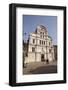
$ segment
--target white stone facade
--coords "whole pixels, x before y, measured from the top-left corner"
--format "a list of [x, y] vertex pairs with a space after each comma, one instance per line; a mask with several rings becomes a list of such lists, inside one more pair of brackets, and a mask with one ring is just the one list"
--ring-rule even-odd
[[53, 61], [55, 59], [54, 56], [54, 50], [53, 46], [52, 39], [48, 34], [46, 27], [45, 27], [42, 25], [38, 25], [35, 31], [36, 32], [30, 33], [28, 40], [28, 56], [26, 60], [25, 58], [25, 62], [27, 63], [32, 62], [42, 62], [42, 61], [46, 62], [47, 59], [49, 61], [47, 62]]

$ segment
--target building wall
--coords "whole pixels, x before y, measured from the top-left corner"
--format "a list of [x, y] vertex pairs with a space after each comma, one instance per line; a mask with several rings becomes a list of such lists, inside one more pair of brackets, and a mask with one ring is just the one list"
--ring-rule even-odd
[[35, 62], [35, 53], [31, 52], [28, 53], [28, 58], [27, 62], [29, 63], [30, 62]]
[[[36, 32], [32, 33], [31, 32], [29, 36], [28, 49], [28, 60], [26, 62], [30, 63], [28, 62], [34, 62], [41, 61], [41, 55], [44, 54], [44, 56], [45, 62], [48, 58], [49, 62], [53, 60], [54, 58], [54, 51], [52, 43], [52, 40], [50, 36], [48, 36], [48, 34], [47, 30], [44, 30], [47, 28], [43, 27], [39, 26], [38, 28], [37, 26]], [[35, 48], [35, 50], [33, 53], [32, 48]], [[42, 30], [42, 28], [43, 28], [43, 29]], [[41, 41], [40, 42], [40, 40], [41, 40]]]

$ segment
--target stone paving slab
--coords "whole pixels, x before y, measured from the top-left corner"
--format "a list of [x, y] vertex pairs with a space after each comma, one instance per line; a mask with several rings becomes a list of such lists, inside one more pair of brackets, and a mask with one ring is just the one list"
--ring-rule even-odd
[[49, 62], [51, 63], [47, 64], [44, 62], [33, 62], [26, 64], [26, 66], [23, 70], [23, 74], [27, 74], [25, 75], [30, 74], [37, 74], [50, 73], [57, 73], [57, 62], [55, 61], [53, 62]]

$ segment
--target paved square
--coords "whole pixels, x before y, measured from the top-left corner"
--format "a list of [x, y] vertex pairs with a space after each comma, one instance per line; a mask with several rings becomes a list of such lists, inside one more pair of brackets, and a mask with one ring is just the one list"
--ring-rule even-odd
[[26, 63], [24, 70], [23, 68], [23, 73], [24, 75], [31, 74], [46, 74], [53, 73], [57, 73], [57, 62], [55, 61], [53, 62], [49, 62], [51, 63], [47, 64], [44, 62], [35, 62], [27, 64]]

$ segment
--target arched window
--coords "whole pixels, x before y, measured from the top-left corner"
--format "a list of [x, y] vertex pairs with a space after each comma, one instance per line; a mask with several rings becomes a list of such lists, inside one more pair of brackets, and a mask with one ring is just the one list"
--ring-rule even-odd
[[35, 52], [35, 48], [33, 46], [32, 48], [32, 52]]
[[42, 40], [42, 44], [43, 46], [43, 42]]
[[33, 45], [35, 43], [35, 39], [33, 39]]
[[49, 49], [49, 53], [51, 53], [51, 49]]
[[44, 44], [45, 46], [45, 42], [44, 40]]
[[40, 43], [41, 46], [41, 40], [39, 41]]

